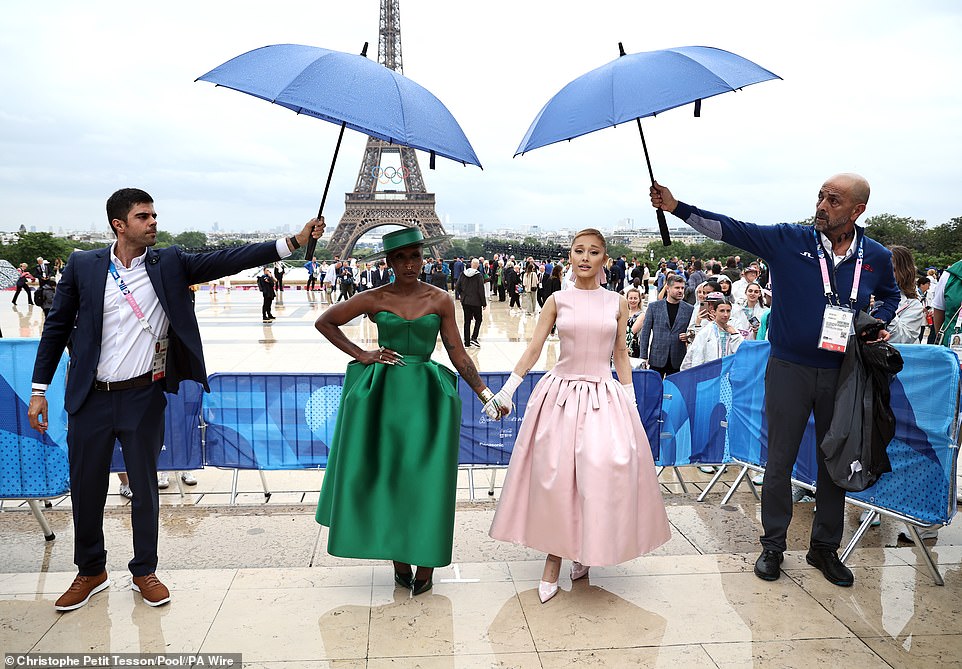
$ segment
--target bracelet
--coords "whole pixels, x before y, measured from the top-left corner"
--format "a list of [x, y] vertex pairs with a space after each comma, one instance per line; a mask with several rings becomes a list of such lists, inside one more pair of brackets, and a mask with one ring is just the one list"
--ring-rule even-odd
[[32, 390], [31, 395], [32, 396], [46, 397], [45, 396], [45, 391], [43, 390]]
[[485, 404], [495, 397], [495, 394], [486, 386], [478, 395], [479, 399]]
[[291, 245], [293, 250], [297, 250], [301, 246], [299, 242], [297, 241], [296, 236], [290, 236], [287, 241]]

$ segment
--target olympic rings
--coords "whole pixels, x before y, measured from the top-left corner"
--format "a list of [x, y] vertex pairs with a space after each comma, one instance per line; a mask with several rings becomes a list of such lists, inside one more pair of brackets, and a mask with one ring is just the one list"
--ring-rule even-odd
[[384, 167], [376, 166], [371, 169], [371, 174], [372, 178], [376, 179], [382, 184], [392, 183], [399, 186], [409, 175], [409, 170], [405, 165], [398, 168], [392, 166]]

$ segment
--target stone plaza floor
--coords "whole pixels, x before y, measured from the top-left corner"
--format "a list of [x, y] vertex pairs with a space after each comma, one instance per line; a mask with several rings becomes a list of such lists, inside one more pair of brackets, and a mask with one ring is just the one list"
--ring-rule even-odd
[[[679, 470], [690, 488], [684, 493], [671, 468], [660, 475], [673, 538], [654, 553], [614, 567], [593, 568], [588, 578], [571, 583], [564, 563], [558, 596], [542, 606], [536, 592], [545, 555], [487, 537], [505, 470], [494, 470], [494, 495], [488, 496], [491, 470], [462, 471], [459, 481], [453, 564], [436, 572], [434, 590], [416, 598], [394, 587], [390, 563], [335, 558], [326, 553], [326, 530], [313, 521], [322, 471], [265, 472], [268, 498], [258, 472], [239, 472], [236, 500], [231, 500], [233, 470], [196, 470], [196, 487], [172, 486], [161, 493], [159, 577], [172, 589], [169, 605], [150, 609], [131, 588], [126, 565], [131, 556], [129, 501], [120, 496], [113, 476], [104, 519], [111, 587], [77, 611], [60, 614], [52, 606], [74, 577], [70, 497], [55, 499], [44, 513], [57, 537], [48, 543], [25, 503], [7, 500], [0, 507], [0, 653], [242, 653], [245, 667], [299, 668], [676, 667], [869, 668], [873, 667], [962, 667], [962, 531], [957, 524], [946, 527], [930, 545], [946, 584], [936, 586], [915, 546], [898, 540], [902, 525], [888, 518], [869, 530], [848, 561], [856, 580], [853, 588], [834, 587], [804, 561], [813, 504], [797, 503], [781, 579], [769, 584], [751, 573], [761, 531], [759, 503], [744, 484], [722, 505], [736, 470], [731, 469], [700, 503], [696, 498], [711, 476], [687, 466]], [[260, 322], [260, 293], [235, 286], [231, 292], [198, 292], [196, 306], [210, 372], [271, 371], [342, 371], [348, 359], [313, 330], [313, 321], [324, 307], [317, 292], [287, 291], [271, 326]], [[485, 313], [479, 348], [470, 353], [481, 371], [510, 371], [526, 345], [534, 320], [495, 302]], [[21, 305], [0, 309], [0, 326], [5, 336], [37, 337], [43, 314]], [[345, 327], [351, 338], [375, 347], [376, 330], [365, 318]], [[549, 369], [558, 358], [558, 343], [549, 341], [535, 369]], [[860, 510], [847, 508], [844, 544], [857, 529]], [[448, 362], [440, 345], [434, 359]]]

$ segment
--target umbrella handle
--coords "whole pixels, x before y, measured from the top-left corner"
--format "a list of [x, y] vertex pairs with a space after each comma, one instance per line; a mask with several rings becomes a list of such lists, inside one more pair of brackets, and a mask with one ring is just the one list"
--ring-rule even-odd
[[666, 246], [671, 246], [671, 241], [667, 225], [666, 217], [663, 210], [659, 209], [656, 212], [658, 223], [663, 245]]

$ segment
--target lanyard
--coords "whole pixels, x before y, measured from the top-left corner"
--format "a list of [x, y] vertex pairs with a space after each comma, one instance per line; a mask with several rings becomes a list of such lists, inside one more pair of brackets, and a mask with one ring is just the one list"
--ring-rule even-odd
[[134, 314], [139, 320], [144, 331], [148, 333], [153, 334], [152, 328], [142, 310], [115, 266], [111, 260], [108, 267], [109, 271], [131, 308]]
[[[726, 331], [724, 333], [717, 325], [717, 323], [712, 323], [712, 326], [715, 327], [718, 338], [717, 345], [718, 357], [720, 358], [729, 355], [729, 353], [731, 342], [731, 334]], [[722, 342], [724, 338], [724, 346]]]
[[[831, 282], [828, 270], [826, 255], [817, 230], [813, 230], [821, 272], [823, 287], [823, 291], [830, 304], [834, 298], [836, 305], [840, 303]], [[849, 306], [853, 308], [857, 300], [864, 255], [864, 234], [859, 239], [856, 264], [854, 272], [852, 288], [849, 302]]]

